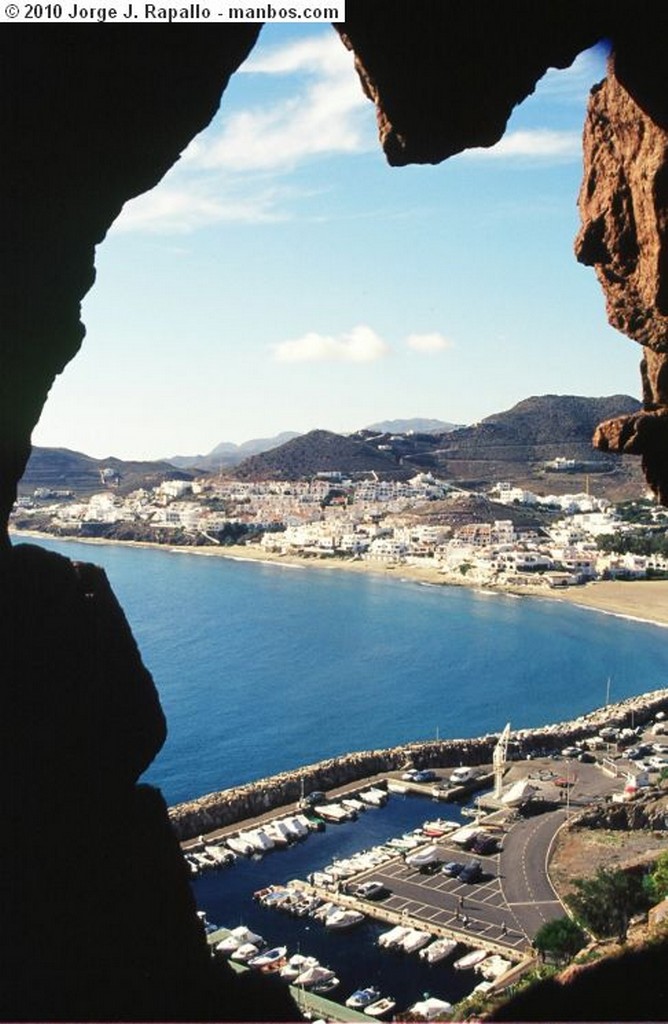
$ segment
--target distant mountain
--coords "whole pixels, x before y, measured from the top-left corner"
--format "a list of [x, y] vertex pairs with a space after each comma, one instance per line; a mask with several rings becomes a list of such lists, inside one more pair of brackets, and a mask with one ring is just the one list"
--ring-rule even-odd
[[23, 477], [19, 485], [19, 494], [31, 494], [37, 487], [58, 490], [71, 490], [81, 494], [94, 493], [109, 485], [116, 487], [120, 493], [126, 493], [141, 487], [153, 487], [168, 479], [194, 479], [194, 474], [183, 471], [164, 461], [126, 461], [111, 457], [104, 459], [96, 459], [82, 453], [63, 448], [34, 447]]
[[376, 431], [381, 433], [400, 434], [413, 432], [422, 433], [443, 433], [458, 429], [463, 426], [435, 419], [415, 418], [409, 419], [398, 419], [382, 421], [370, 425], [364, 429], [368, 431]]
[[182, 456], [171, 456], [167, 461], [173, 465], [182, 468], [196, 468], [211, 472], [233, 466], [254, 455], [274, 448], [300, 435], [296, 432], [290, 431], [285, 431], [273, 437], [254, 439], [238, 444], [230, 442], [222, 442], [206, 455]]
[[[595, 481], [595, 493], [611, 497], [634, 496], [645, 492], [639, 462], [631, 456], [615, 457], [593, 450], [591, 440], [596, 425], [604, 419], [637, 411], [641, 405], [636, 399], [623, 395], [597, 398], [549, 395], [527, 398], [509, 410], [491, 415], [478, 424], [440, 433], [388, 431], [380, 434], [373, 427], [345, 437], [323, 430], [313, 431], [239, 464], [233, 475], [246, 479], [294, 479], [337, 470], [349, 475], [375, 474], [388, 479], [406, 478], [425, 470], [470, 490], [485, 489], [502, 479], [545, 493], [584, 489], [588, 478]], [[570, 471], [553, 472], [550, 464], [556, 459], [571, 461]]]

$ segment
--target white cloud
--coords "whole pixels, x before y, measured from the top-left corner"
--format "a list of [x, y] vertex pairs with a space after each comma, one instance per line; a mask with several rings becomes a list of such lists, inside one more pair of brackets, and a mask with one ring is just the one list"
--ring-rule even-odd
[[191, 146], [183, 160], [199, 168], [233, 171], [264, 171], [291, 168], [305, 159], [324, 154], [360, 152], [375, 146], [374, 109], [364, 95], [353, 65], [353, 57], [332, 33], [274, 50], [244, 64], [244, 71], [265, 75], [294, 75], [296, 86], [288, 98], [223, 117], [223, 126], [216, 138], [202, 138]]
[[280, 219], [274, 208], [276, 192], [270, 189], [247, 198], [228, 196], [225, 201], [202, 193], [195, 186], [179, 188], [159, 187], [126, 203], [112, 230], [119, 232], [139, 231], [160, 234], [186, 234], [204, 226], [227, 221], [250, 223], [274, 221]]
[[280, 362], [332, 362], [371, 363], [385, 356], [389, 350], [388, 345], [373, 329], [365, 325], [357, 325], [349, 332], [334, 336], [326, 335], [310, 332], [297, 339], [288, 340], [274, 345], [274, 358]]
[[414, 333], [409, 335], [406, 339], [406, 345], [413, 350], [422, 354], [433, 354], [444, 351], [453, 347], [453, 342], [443, 335], [437, 332], [421, 334]]
[[581, 156], [581, 134], [575, 132], [544, 129], [528, 129], [508, 132], [495, 146], [488, 148], [477, 148], [469, 150], [462, 154], [463, 158], [503, 159], [559, 160], [577, 158]]

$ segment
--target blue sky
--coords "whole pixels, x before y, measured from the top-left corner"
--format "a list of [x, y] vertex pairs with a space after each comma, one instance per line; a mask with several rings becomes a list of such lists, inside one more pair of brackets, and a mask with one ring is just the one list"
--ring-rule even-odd
[[504, 140], [491, 150], [467, 152], [436, 167], [388, 168], [377, 141], [374, 107], [363, 95], [349, 55], [331, 28], [277, 25], [264, 28], [258, 45], [226, 91], [218, 115], [154, 191], [129, 202], [97, 252], [97, 281], [82, 306], [87, 335], [81, 352], [55, 384], [33, 439], [36, 444], [70, 447], [98, 457], [146, 458], [207, 452], [218, 443], [323, 427], [345, 433], [379, 419], [423, 416], [469, 424], [534, 394], [637, 394], [640, 349], [606, 324], [603, 297], [592, 270], [576, 264], [572, 243], [578, 228], [576, 201], [581, 175], [581, 134], [588, 90], [605, 72], [605, 53], [597, 49], [581, 56], [570, 70], [549, 72], [534, 94], [516, 110]]

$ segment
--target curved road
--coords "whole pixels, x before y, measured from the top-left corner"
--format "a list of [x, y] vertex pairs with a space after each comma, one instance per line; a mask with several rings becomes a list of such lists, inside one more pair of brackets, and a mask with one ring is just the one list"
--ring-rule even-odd
[[546, 921], [564, 915], [564, 909], [550, 882], [547, 870], [548, 853], [555, 835], [567, 816], [566, 809], [560, 809], [551, 813], [516, 822], [506, 836], [499, 862], [499, 875], [505, 900], [523, 933], [531, 938]]

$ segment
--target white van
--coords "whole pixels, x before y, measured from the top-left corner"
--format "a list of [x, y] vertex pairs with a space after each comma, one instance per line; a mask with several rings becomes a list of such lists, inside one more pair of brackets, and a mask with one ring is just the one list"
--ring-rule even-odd
[[451, 785], [459, 785], [471, 781], [476, 775], [475, 769], [465, 766], [463, 766], [455, 769], [452, 773], [449, 780]]

